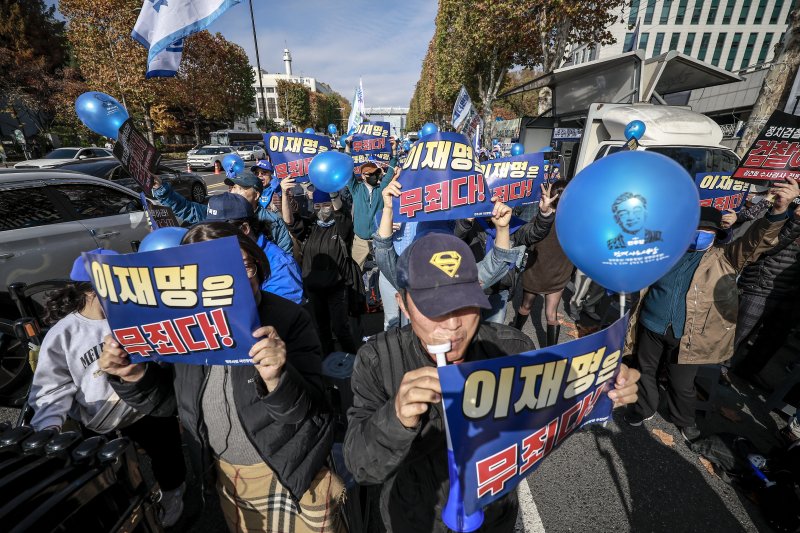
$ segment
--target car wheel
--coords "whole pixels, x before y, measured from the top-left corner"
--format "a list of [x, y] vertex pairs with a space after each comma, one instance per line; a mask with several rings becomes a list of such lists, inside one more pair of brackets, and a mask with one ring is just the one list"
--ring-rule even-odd
[[206, 195], [206, 190], [204, 186], [199, 183], [195, 183], [191, 189], [191, 200], [195, 202], [200, 203], [205, 199]]
[[28, 348], [17, 339], [4, 334], [0, 339], [0, 405], [11, 407], [19, 407], [23, 405], [26, 399], [30, 383], [32, 379], [32, 371], [28, 361]]

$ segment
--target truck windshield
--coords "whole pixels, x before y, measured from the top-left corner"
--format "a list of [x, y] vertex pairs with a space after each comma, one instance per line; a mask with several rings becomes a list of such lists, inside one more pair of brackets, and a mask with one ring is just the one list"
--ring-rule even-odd
[[691, 147], [651, 147], [647, 150], [665, 155], [677, 162], [686, 169], [693, 178], [696, 174], [713, 172], [732, 173], [738, 165], [738, 159], [731, 151], [717, 148]]

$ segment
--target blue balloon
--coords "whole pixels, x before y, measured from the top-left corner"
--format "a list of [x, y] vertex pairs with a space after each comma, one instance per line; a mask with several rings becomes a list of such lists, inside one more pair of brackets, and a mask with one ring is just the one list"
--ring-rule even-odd
[[511, 155], [514, 156], [523, 155], [525, 152], [524, 145], [520, 143], [514, 143], [511, 147]]
[[156, 230], [147, 235], [141, 242], [137, 252], [146, 252], [165, 249], [179, 246], [188, 229], [180, 227], [164, 227]]
[[117, 140], [118, 131], [122, 124], [128, 119], [129, 115], [123, 106], [111, 96], [100, 92], [91, 91], [82, 94], [76, 99], [75, 106], [76, 114], [83, 124], [93, 132]]
[[406, 140], [407, 141], [404, 141], [402, 146], [404, 151], [408, 152], [409, 150], [410, 152], [411, 145], [410, 141]]
[[308, 173], [311, 183], [318, 189], [328, 193], [337, 192], [346, 186], [353, 174], [354, 164], [352, 157], [344, 153], [335, 151], [321, 152], [313, 158], [308, 168]]
[[665, 156], [647, 151], [624, 151], [602, 158], [582, 170], [569, 184], [559, 200], [555, 223], [559, 243], [573, 264], [602, 286], [616, 292], [632, 293], [650, 285], [666, 274], [685, 253], [696, 232], [700, 212], [698, 191], [693, 180], [682, 166]]
[[228, 154], [223, 158], [222, 163], [223, 170], [228, 174], [234, 175], [238, 174], [244, 170], [244, 162], [242, 158], [237, 154]]
[[420, 136], [425, 136], [433, 134], [438, 132], [438, 127], [434, 124], [430, 122], [426, 123], [425, 123], [420, 131]]
[[329, 134], [334, 135], [338, 133], [338, 129], [336, 125], [332, 123], [328, 125], [328, 130]]
[[339, 139], [339, 144], [341, 148], [345, 148], [346, 146], [346, 138], [345, 136], [341, 136]]
[[305, 134], [314, 134], [315, 132], [315, 130], [313, 128], [309, 127], [310, 128], [306, 128], [304, 131]]
[[646, 129], [646, 125], [640, 120], [633, 120], [627, 124], [624, 133], [626, 140], [636, 139], [638, 141], [644, 134]]

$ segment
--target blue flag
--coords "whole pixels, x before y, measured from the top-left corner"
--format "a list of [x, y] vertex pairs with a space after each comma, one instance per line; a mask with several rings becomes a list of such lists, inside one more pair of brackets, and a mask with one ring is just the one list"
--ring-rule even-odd
[[323, 135], [299, 133], [269, 133], [264, 135], [264, 141], [266, 149], [274, 169], [274, 176], [280, 180], [287, 178], [295, 178], [296, 182], [300, 183], [309, 181], [307, 168], [316, 154], [331, 150], [331, 139]]
[[[144, 0], [142, 7], [131, 35], [137, 41], [148, 49], [148, 77], [156, 76], [173, 75], [180, 61], [181, 40], [206, 28], [230, 7], [240, 2], [240, 0]], [[160, 54], [166, 52], [165, 56]]]
[[573, 432], [584, 425], [609, 420], [613, 403], [606, 392], [613, 389], [621, 360], [628, 321], [627, 314], [605, 330], [567, 343], [521, 354], [440, 367], [438, 369], [452, 450], [448, 450], [464, 494], [464, 510], [470, 514], [509, 493], [539, 466], [544, 458]]
[[252, 334], [260, 324], [252, 288], [241, 260], [241, 252], [236, 237], [226, 238], [149, 252], [120, 255], [83, 254], [95, 288], [114, 336], [129, 355], [132, 363], [152, 361], [208, 365], [240, 365], [253, 364], [248, 352], [255, 342]]

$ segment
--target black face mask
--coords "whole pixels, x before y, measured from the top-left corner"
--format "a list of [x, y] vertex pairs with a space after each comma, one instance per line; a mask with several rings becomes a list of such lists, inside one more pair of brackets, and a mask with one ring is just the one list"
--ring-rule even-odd
[[371, 186], [377, 186], [379, 181], [379, 176], [377, 173], [373, 173], [373, 174], [365, 176], [365, 182]]

